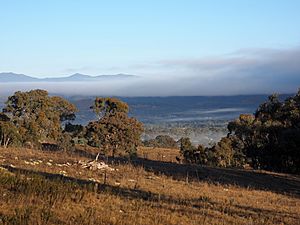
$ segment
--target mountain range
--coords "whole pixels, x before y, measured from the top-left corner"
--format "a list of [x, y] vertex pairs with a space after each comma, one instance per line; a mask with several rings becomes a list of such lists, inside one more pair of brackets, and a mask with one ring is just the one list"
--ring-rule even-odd
[[18, 74], [10, 72], [2, 72], [4, 73], [0, 73], [0, 82], [67, 82], [94, 81], [112, 80], [129, 79], [138, 78], [138, 76], [134, 75], [123, 74], [107, 75], [103, 75], [93, 76], [77, 73], [76, 73], [72, 75], [63, 77], [43, 78], [38, 78], [30, 76], [23, 74]]

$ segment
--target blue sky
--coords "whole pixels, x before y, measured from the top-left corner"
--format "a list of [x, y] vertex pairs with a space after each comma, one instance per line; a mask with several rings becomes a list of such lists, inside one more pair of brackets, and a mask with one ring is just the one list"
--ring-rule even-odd
[[[241, 58], [254, 58], [252, 52], [264, 51], [263, 56], [274, 49], [277, 53], [284, 50], [286, 54], [299, 50], [300, 42], [300, 0], [198, 0], [153, 0], [149, 1], [119, 0], [104, 1], [100, 0], [50, 0], [46, 1], [34, 0], [0, 0], [0, 71], [22, 73], [38, 77], [52, 77], [72, 74], [76, 72], [93, 75], [122, 73], [135, 74], [143, 76], [167, 76], [171, 79], [175, 76], [187, 76], [191, 75], [204, 76], [216, 73], [207, 73], [203, 70], [195, 72], [194, 67], [189, 67], [196, 62], [226, 61], [233, 56]], [[254, 59], [261, 58], [256, 52]]]

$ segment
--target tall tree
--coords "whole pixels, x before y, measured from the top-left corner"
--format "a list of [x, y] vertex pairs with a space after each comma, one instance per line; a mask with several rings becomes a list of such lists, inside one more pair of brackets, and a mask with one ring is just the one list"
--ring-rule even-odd
[[265, 103], [261, 104], [253, 116], [240, 116], [240, 118], [230, 123], [228, 127], [230, 132], [228, 135], [234, 137], [242, 143], [241, 147], [246, 156], [251, 159], [251, 163], [253, 167], [271, 170], [287, 172], [300, 172], [300, 107], [300, 89], [295, 96], [290, 97], [283, 101], [279, 100], [277, 95], [271, 95]]
[[105, 153], [111, 152], [113, 157], [116, 153], [124, 152], [134, 154], [138, 145], [140, 144], [140, 137], [143, 130], [143, 125], [139, 121], [134, 118], [128, 117], [128, 112], [129, 108], [127, 104], [115, 98], [96, 98], [93, 106], [91, 107], [95, 112], [98, 116], [98, 120], [89, 123], [86, 128], [86, 137], [90, 145], [99, 147]]
[[68, 120], [73, 120], [75, 117], [76, 107], [63, 98], [56, 96], [53, 97], [49, 96], [47, 91], [38, 89], [25, 92], [15, 92], [14, 95], [10, 96], [7, 101], [3, 112], [7, 115], [18, 130], [24, 142], [28, 141], [36, 143], [46, 141], [57, 141], [62, 132], [62, 127], [61, 123]]

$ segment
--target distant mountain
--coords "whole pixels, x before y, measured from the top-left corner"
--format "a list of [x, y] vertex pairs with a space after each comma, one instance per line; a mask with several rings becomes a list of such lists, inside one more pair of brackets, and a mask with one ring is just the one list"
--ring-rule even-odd
[[66, 77], [61, 77], [49, 78], [45, 78], [39, 80], [53, 82], [58, 82], [75, 81], [86, 81], [92, 79], [92, 76], [91, 76], [77, 73]]
[[0, 82], [69, 82], [90, 81], [111, 80], [130, 79], [134, 78], [138, 78], [138, 76], [134, 75], [123, 74], [109, 75], [104, 75], [94, 76], [86, 75], [78, 73], [68, 76], [64, 77], [46, 78], [35, 78], [27, 75], [21, 74], [17, 74], [10, 72], [6, 73], [0, 73]]
[[17, 74], [9, 72], [7, 73], [0, 73], [0, 82], [34, 82], [39, 80], [36, 78], [31, 77], [23, 74]]

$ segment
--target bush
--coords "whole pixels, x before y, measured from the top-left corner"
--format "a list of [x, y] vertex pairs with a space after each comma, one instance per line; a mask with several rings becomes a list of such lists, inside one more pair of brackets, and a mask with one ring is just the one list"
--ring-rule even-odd
[[149, 147], [167, 148], [178, 148], [178, 145], [176, 141], [171, 137], [167, 135], [158, 135], [155, 139], [151, 139], [143, 142], [144, 146]]

